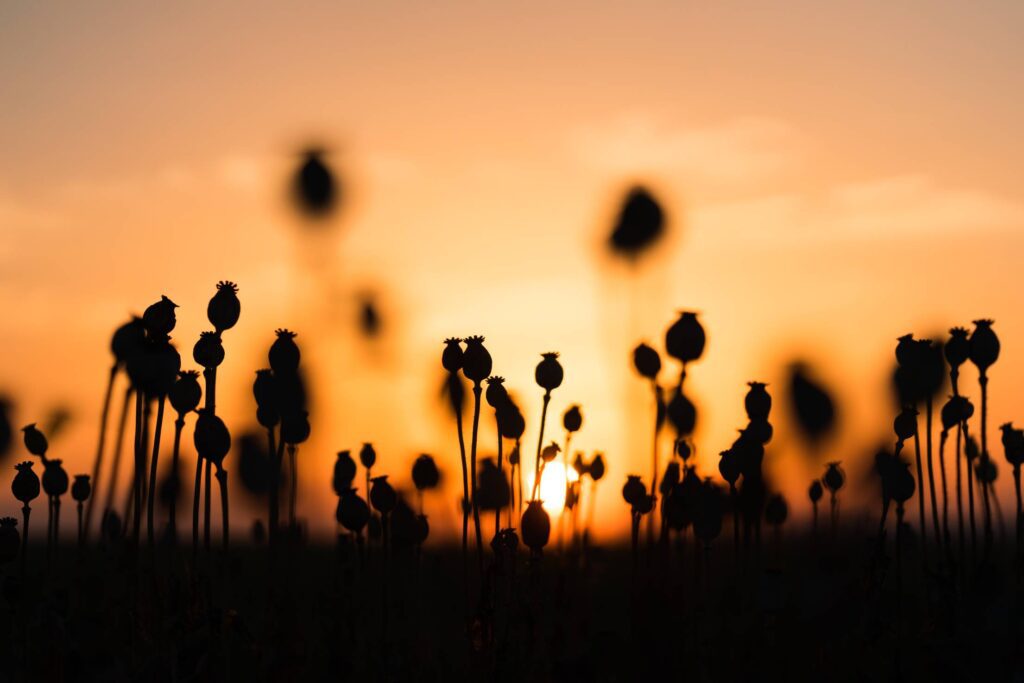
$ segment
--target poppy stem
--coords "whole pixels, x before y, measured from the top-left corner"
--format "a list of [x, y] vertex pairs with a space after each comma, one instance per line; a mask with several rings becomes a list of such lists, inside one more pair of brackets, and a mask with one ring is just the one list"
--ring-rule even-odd
[[23, 532], [21, 550], [21, 564], [20, 571], [23, 579], [25, 575], [27, 552], [29, 544], [29, 527], [31, 508], [27, 502], [22, 506], [23, 518]]
[[942, 532], [945, 549], [946, 557], [951, 560], [952, 556], [951, 537], [949, 529], [948, 508], [948, 489], [945, 462], [945, 448], [948, 437], [948, 431], [943, 429], [940, 434], [938, 455], [941, 480], [942, 494]]
[[[655, 380], [652, 380], [652, 387], [654, 392], [656, 412], [652, 445], [652, 471], [651, 490], [650, 495], [654, 498], [657, 492], [659, 465], [659, 444], [660, 424], [659, 417], [661, 410], [661, 393], [660, 388]], [[655, 513], [653, 508], [648, 518], [648, 547], [653, 546], [654, 526], [654, 521]]]
[[926, 566], [928, 562], [927, 541], [927, 518], [925, 508], [924, 476], [923, 471], [921, 447], [918, 426], [915, 418], [915, 424], [914, 439], [918, 489], [920, 495], [918, 496], [919, 510], [919, 521], [921, 532], [922, 554], [922, 563]]
[[[91, 481], [98, 486], [106, 440], [106, 430], [112, 398], [113, 388], [119, 367], [119, 363], [115, 361], [109, 372], [108, 380], [105, 392], [103, 406], [101, 411], [99, 439], [93, 465]], [[91, 519], [93, 502], [99, 489], [89, 499], [85, 522], [86, 529]]]
[[172, 454], [171, 476], [174, 482], [174, 488], [173, 495], [169, 497], [169, 518], [168, 522], [169, 536], [173, 545], [177, 546], [177, 532], [176, 527], [177, 515], [176, 508], [178, 496], [181, 486], [179, 475], [179, 464], [181, 435], [185, 424], [184, 414], [179, 414], [175, 421], [175, 430]]
[[288, 444], [287, 447], [291, 476], [290, 481], [289, 512], [289, 529], [294, 532], [296, 525], [296, 511], [298, 488], [297, 457], [296, 458], [297, 448], [294, 444]]
[[202, 490], [201, 486], [202, 482], [202, 476], [203, 458], [197, 455], [196, 470], [194, 488], [193, 511], [193, 554], [196, 555], [199, 547], [199, 527], [200, 505]]
[[[972, 565], [977, 563], [977, 539], [974, 496], [974, 491], [973, 464], [970, 458], [965, 458], [965, 468], [967, 476], [967, 482], [969, 517], [969, 521], [971, 540], [971, 555]], [[965, 421], [964, 426], [964, 438], [965, 444], [969, 439], [969, 434], [967, 425]]]
[[1021, 478], [1020, 465], [1016, 463], [1013, 467], [1013, 474], [1015, 490], [1016, 510], [1015, 526], [1016, 542], [1016, 554], [1017, 574], [1019, 580], [1021, 573], [1022, 543], [1022, 501]]
[[536, 500], [542, 471], [541, 456], [542, 445], [543, 443], [547, 411], [551, 396], [550, 390], [546, 390], [543, 397], [542, 415], [538, 439], [537, 451], [535, 461], [535, 479], [531, 500]]
[[55, 558], [59, 548], [59, 530], [60, 510], [61, 504], [59, 496], [54, 496], [54, 513], [53, 532], [54, 558]]
[[932, 433], [933, 401], [930, 395], [926, 402], [926, 438], [927, 470], [932, 514], [933, 530], [937, 545], [939, 564], [943, 557], [942, 538], [940, 529], [933, 463]]
[[211, 482], [212, 474], [212, 462], [207, 458], [205, 462], [204, 483], [204, 510], [203, 533], [203, 541], [205, 551], [209, 552], [211, 545], [210, 520], [211, 514], [211, 492], [212, 486]]
[[166, 399], [166, 395], [161, 395], [158, 401], [158, 405], [152, 452], [150, 463], [150, 470], [147, 500], [147, 533], [148, 543], [152, 546], [154, 539], [154, 518], [158, 461], [162, 428]]
[[479, 382], [475, 382], [473, 387], [474, 401], [474, 410], [471, 441], [471, 498], [477, 549], [479, 575], [483, 581], [484, 565], [483, 548], [477, 491], [477, 447], [482, 388]]
[[[123, 399], [114, 451], [114, 458], [112, 462], [107, 491], [103, 506], [103, 520], [112, 511], [113, 499], [117, 487], [121, 458], [123, 450], [123, 437], [126, 429], [129, 407], [134, 389], [130, 384], [125, 391]], [[85, 524], [87, 531], [90, 527], [90, 508], [87, 507]], [[90, 499], [90, 504], [98, 495], [98, 489]]]
[[137, 547], [141, 529], [142, 475], [145, 466], [144, 461], [145, 443], [143, 437], [143, 422], [144, 418], [143, 405], [146, 401], [141, 390], [136, 393], [135, 455], [135, 464], [133, 494], [133, 540]]
[[279, 515], [279, 499], [281, 458], [275, 440], [275, 435], [273, 427], [267, 427], [268, 453], [271, 468], [270, 475], [269, 505], [268, 516], [268, 532], [272, 545], [276, 540]]
[[[979, 382], [981, 390], [981, 457], [988, 458], [987, 439], [988, 387], [989, 378], [984, 370], [979, 377]], [[985, 523], [985, 553], [987, 558], [991, 550], [992, 542], [992, 532], [991, 517], [988, 505], [988, 496], [985, 492], [985, 508], [986, 512]]]
[[958, 421], [957, 425], [956, 446], [955, 460], [956, 468], [956, 493], [958, 525], [959, 565], [962, 573], [966, 562], [965, 530], [963, 508], [962, 493], [963, 489], [962, 484], [963, 456], [962, 446], [963, 428], [963, 423]]
[[78, 544], [80, 552], [84, 547], [84, 528], [83, 521], [84, 505], [82, 502], [78, 502], [77, 507], [78, 533]]
[[[461, 461], [463, 490], [462, 515], [462, 553], [464, 582], [468, 590], [468, 520], [470, 495], [467, 458], [462, 418], [462, 405], [452, 405], [455, 414]], [[451, 381], [458, 381], [452, 372]], [[369, 481], [367, 487], [367, 496], [369, 491]]]
[[218, 481], [221, 495], [222, 511], [222, 530], [223, 550], [227, 553], [229, 546], [229, 516], [228, 493], [228, 481], [226, 469], [218, 467], [215, 475]]
[[[497, 463], [498, 471], [503, 473], [503, 440], [499, 425], [497, 435]], [[501, 508], [499, 506], [495, 508], [494, 518], [495, 516], [495, 538], [500, 533], [500, 514]], [[495, 413], [496, 417], [496, 425], [497, 423], [497, 413]], [[510, 508], [511, 510], [511, 501], [509, 501]], [[420, 511], [422, 515], [422, 505]]]

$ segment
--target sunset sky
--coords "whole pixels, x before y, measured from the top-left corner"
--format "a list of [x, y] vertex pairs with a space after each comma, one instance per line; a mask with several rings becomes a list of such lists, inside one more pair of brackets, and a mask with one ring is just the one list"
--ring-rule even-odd
[[[239, 283], [243, 319], [224, 339], [228, 357], [217, 380], [224, 414], [234, 432], [254, 423], [250, 385], [278, 326], [295, 329], [314, 383], [313, 439], [300, 451], [304, 515], [318, 532], [334, 528], [329, 474], [336, 450], [374, 441], [384, 470], [403, 486], [416, 453], [435, 453], [447, 471], [448, 496], [429, 505], [438, 530], [452, 524], [458, 475], [455, 431], [438, 404], [442, 339], [480, 333], [527, 414], [526, 460], [533, 461], [541, 393], [532, 376], [541, 351], [561, 351], [567, 379], [552, 398], [553, 415], [581, 402], [585, 418], [577, 447], [604, 450], [610, 466], [598, 513], [607, 535], [629, 527], [619, 490], [627, 472], [649, 476], [649, 392], [631, 370], [629, 350], [643, 339], [662, 348], [664, 331], [680, 309], [701, 311], [709, 347], [687, 378], [701, 411], [697, 447], [701, 470], [710, 476], [741, 422], [747, 380], [772, 382], [777, 433], [765, 459], [799, 515], [807, 514], [805, 488], [820, 466], [808, 464], [786, 418], [781, 382], [788, 361], [804, 358], [837, 394], [843, 427], [823, 458], [854, 464], [891, 433], [892, 405], [886, 390], [896, 337], [907, 332], [933, 336], [979, 317], [995, 318], [1004, 353], [992, 372], [990, 428], [1002, 486], [1009, 483], [996, 428], [1014, 417], [1024, 425], [1024, 312], [1018, 302], [1024, 245], [1023, 137], [1015, 131], [1024, 117], [1024, 5], [1014, 2], [633, 2], [627, 3], [244, 3], [0, 3], [0, 393], [13, 400], [15, 426], [42, 419], [55, 406], [68, 406], [74, 419], [52, 447], [75, 474], [91, 467], [112, 328], [165, 293], [181, 306], [174, 338], [187, 366], [217, 280]], [[661, 250], [631, 269], [607, 255], [604, 241], [623, 193], [635, 181], [649, 185], [668, 211], [670, 236]], [[302, 147], [323, 144], [344, 185], [343, 209], [329, 225], [304, 225], [286, 201], [289, 178]], [[378, 297], [385, 327], [376, 342], [358, 337], [356, 300], [366, 290]], [[482, 445], [494, 451], [493, 415], [485, 410]], [[976, 396], [975, 371], [968, 368], [965, 389]]]

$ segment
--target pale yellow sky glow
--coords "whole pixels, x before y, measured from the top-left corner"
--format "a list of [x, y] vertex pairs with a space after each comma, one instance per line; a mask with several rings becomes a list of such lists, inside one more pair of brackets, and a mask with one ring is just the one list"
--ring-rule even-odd
[[[313, 438], [300, 454], [304, 491], [300, 511], [320, 533], [333, 528], [329, 473], [335, 451], [374, 441], [384, 470], [403, 486], [416, 453], [436, 453], [447, 473], [448, 494], [427, 504], [439, 532], [455, 521], [458, 478], [455, 432], [436, 403], [443, 338], [484, 333], [496, 367], [527, 410], [526, 459], [532, 465], [541, 393], [532, 376], [541, 351], [561, 351], [567, 378], [551, 402], [561, 443], [560, 412], [580, 402], [586, 419], [573, 448], [604, 451], [610, 467], [597, 510], [606, 536], [629, 529], [619, 490], [627, 473], [649, 475], [649, 395], [629, 367], [629, 350], [643, 338], [661, 347], [664, 330], [681, 307], [701, 311], [710, 345], [688, 380], [701, 409], [697, 457], [707, 475], [741, 423], [745, 382], [760, 378], [777, 394], [787, 361], [805, 357], [837, 391], [844, 423], [826, 458], [854, 461], [889, 437], [892, 414], [886, 383], [896, 337], [909, 331], [928, 336], [979, 317], [995, 318], [1004, 353], [992, 374], [990, 430], [1024, 414], [1016, 389], [1024, 380], [1024, 318], [1017, 293], [1024, 248], [1024, 194], [1020, 187], [1024, 7], [1016, 3], [791, 3], [516, 3], [226, 3], [0, 4], [0, 392], [14, 399], [18, 426], [67, 404], [75, 419], [53, 447], [74, 474], [90, 468], [112, 328], [165, 293], [182, 306], [174, 336], [187, 366], [216, 280], [239, 282], [242, 321], [224, 337], [228, 355], [218, 383], [228, 424], [237, 432], [252, 423], [251, 379], [278, 327], [295, 329], [314, 382]], [[636, 180], [650, 185], [670, 213], [670, 239], [635, 275], [605, 255], [602, 241], [622, 192]], [[283, 199], [297, 149], [324, 143], [346, 186], [345, 208], [335, 224], [312, 233], [301, 226]], [[765, 460], [801, 516], [810, 475], [777, 399], [777, 435]], [[380, 293], [385, 336], [372, 345], [355, 334], [355, 295], [368, 288]], [[493, 416], [485, 410], [482, 447], [494, 452]], [[976, 395], [973, 368], [964, 388]]]

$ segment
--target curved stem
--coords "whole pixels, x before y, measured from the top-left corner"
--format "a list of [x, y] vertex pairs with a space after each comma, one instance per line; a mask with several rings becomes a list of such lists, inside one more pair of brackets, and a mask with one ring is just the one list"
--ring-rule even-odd
[[106, 387], [100, 421], [100, 430], [97, 449], [94, 459], [91, 480], [96, 488], [93, 495], [89, 497], [85, 520], [85, 527], [88, 528], [92, 513], [93, 502], [97, 496], [104, 451], [106, 441], [107, 425], [113, 389], [119, 365], [116, 360], [109, 372], [108, 382]]
[[926, 439], [927, 469], [934, 535], [938, 546], [938, 555], [940, 564], [943, 556], [942, 547], [942, 538], [940, 529], [933, 463], [932, 440], [932, 429], [933, 407], [932, 397], [928, 397], [926, 404]]
[[219, 466], [215, 475], [218, 481], [221, 495], [222, 511], [222, 532], [223, 548], [225, 552], [229, 549], [229, 515], [228, 492], [228, 482], [226, 470]]
[[294, 532], [296, 525], [296, 510], [298, 490], [297, 456], [296, 458], [297, 448], [294, 444], [288, 444], [287, 447], [291, 476], [290, 480], [291, 486], [291, 492], [289, 498], [289, 528]]
[[26, 565], [27, 552], [29, 544], [29, 526], [31, 509], [27, 502], [22, 506], [23, 518], [23, 531], [21, 549], [21, 565], [20, 569], [22, 578], [24, 578]]
[[482, 388], [478, 381], [473, 386], [474, 402], [474, 410], [471, 441], [471, 497], [476, 539], [479, 572], [482, 580], [484, 564], [482, 536], [477, 491], [477, 447]]
[[200, 507], [202, 488], [201, 490], [203, 459], [197, 455], [196, 469], [194, 487], [193, 512], [193, 554], [197, 553], [199, 546], [199, 533]]
[[915, 430], [914, 435], [915, 455], [917, 475], [917, 483], [919, 510], [919, 522], [921, 531], [922, 553], [922, 563], [926, 565], [928, 560], [927, 543], [927, 520], [925, 508], [925, 492], [924, 487], [925, 481], [923, 472], [921, 447], [918, 426], [915, 418]]
[[154, 540], [154, 517], [158, 463], [162, 425], [166, 400], [166, 394], [159, 397], [152, 452], [150, 463], [149, 484], [147, 498], [147, 536], [149, 544], [152, 545]]
[[170, 538], [173, 545], [177, 545], [177, 537], [176, 524], [177, 514], [176, 509], [177, 501], [181, 488], [181, 483], [179, 475], [180, 441], [185, 422], [184, 415], [180, 413], [175, 421], [175, 431], [172, 452], [171, 477], [173, 477], [175, 489], [169, 501], [169, 521], [168, 525]]
[[204, 550], [209, 551], [211, 543], [210, 523], [211, 511], [211, 493], [212, 463], [208, 458], [205, 462], [204, 485], [204, 510], [203, 533]]
[[[128, 411], [134, 389], [129, 385], [125, 391], [123, 399], [114, 451], [114, 456], [109, 477], [107, 490], [102, 510], [102, 517], [105, 518], [108, 512], [112, 511], [113, 499], [117, 486], [123, 447], [123, 439], [127, 423]], [[86, 512], [86, 529], [90, 527], [89, 508]], [[98, 496], [98, 487], [96, 492], [92, 497]], [[101, 526], [103, 520], [101, 517]]]
[[551, 392], [546, 389], [543, 399], [542, 415], [538, 439], [538, 443], [535, 461], [535, 479], [530, 501], [536, 500], [540, 482], [542, 468], [541, 459], [541, 453], [544, 435], [546, 419], [546, 415], [551, 396]]

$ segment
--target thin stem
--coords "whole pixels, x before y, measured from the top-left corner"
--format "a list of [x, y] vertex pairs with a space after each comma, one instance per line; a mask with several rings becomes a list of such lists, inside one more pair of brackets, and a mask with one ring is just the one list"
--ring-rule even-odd
[[949, 529], [949, 520], [948, 516], [949, 508], [949, 504], [948, 491], [945, 462], [945, 447], [948, 437], [948, 431], [944, 428], [940, 434], [939, 449], [938, 454], [941, 479], [942, 493], [942, 531], [947, 557], [952, 558], [951, 537]]
[[1013, 474], [1015, 490], [1016, 510], [1015, 524], [1016, 544], [1016, 560], [1018, 577], [1020, 576], [1022, 552], [1022, 501], [1021, 478], [1020, 465], [1016, 463], [1013, 467]]
[[942, 553], [942, 538], [940, 529], [933, 463], [932, 434], [933, 402], [930, 396], [926, 402], [926, 438], [927, 468], [929, 488], [931, 499], [931, 504], [933, 527], [934, 534], [938, 545], [938, 556], [941, 563]]
[[91, 480], [97, 488], [93, 495], [89, 498], [84, 527], [88, 528], [92, 514], [93, 502], [97, 496], [103, 457], [106, 440], [106, 430], [113, 389], [119, 365], [116, 360], [109, 372], [108, 382], [106, 387], [100, 421], [100, 430], [98, 443], [93, 465]]
[[229, 516], [228, 493], [228, 481], [226, 469], [218, 467], [215, 475], [218, 481], [221, 495], [222, 509], [222, 531], [223, 548], [226, 553], [229, 546]]
[[536, 500], [541, 474], [541, 453], [544, 435], [547, 411], [551, 396], [550, 390], [546, 390], [543, 399], [542, 415], [538, 439], [537, 451], [535, 461], [535, 480], [531, 500]]
[[915, 418], [915, 428], [914, 437], [915, 453], [917, 476], [917, 488], [919, 492], [918, 500], [919, 506], [919, 522], [921, 530], [922, 554], [922, 563], [926, 565], [928, 560], [927, 543], [927, 519], [925, 509], [925, 504], [924, 477], [922, 465], [922, 458], [919, 432]]
[[[462, 471], [463, 495], [463, 501], [461, 506], [462, 514], [462, 552], [464, 581], [468, 589], [468, 516], [470, 500], [469, 480], [467, 458], [462, 419], [461, 405], [457, 406], [453, 405], [456, 421]], [[453, 375], [449, 380], [453, 382], [460, 381]]]
[[84, 506], [82, 502], [78, 502], [77, 507], [78, 533], [78, 542], [79, 550], [84, 549], [84, 521], [83, 516], [84, 510]]
[[149, 485], [147, 499], [147, 535], [149, 544], [152, 545], [154, 540], [154, 518], [158, 461], [161, 435], [166, 399], [166, 394], [159, 397], [150, 467]]
[[[122, 403], [122, 408], [120, 413], [118, 431], [115, 443], [114, 453], [107, 491], [103, 506], [103, 517], [105, 518], [108, 512], [112, 510], [114, 494], [116, 490], [118, 477], [123, 449], [123, 438], [127, 424], [128, 410], [134, 389], [129, 385], [125, 391]], [[90, 528], [89, 508], [86, 512], [86, 528]], [[94, 499], [98, 494], [98, 488], [93, 497]]]
[[957, 426], [955, 463], [956, 461], [956, 492], [958, 527], [959, 567], [964, 568], [966, 561], [965, 529], [964, 522], [964, 516], [962, 496], [962, 481], [963, 459], [962, 443], [963, 431], [963, 424], [958, 421]]
[[202, 478], [203, 458], [197, 455], [194, 489], [193, 510], [193, 554], [198, 552], [200, 538], [199, 533], [200, 505], [202, 490], [201, 486]]
[[291, 490], [289, 498], [289, 527], [293, 532], [296, 527], [296, 510], [298, 490], [298, 483], [297, 460], [297, 446], [288, 443], [287, 447], [291, 476], [290, 480], [291, 486]]
[[171, 475], [174, 479], [175, 485], [174, 495], [170, 496], [169, 505], [169, 534], [172, 544], [177, 545], [176, 517], [177, 519], [176, 505], [181, 486], [179, 474], [180, 441], [185, 422], [184, 415], [180, 413], [175, 421], [175, 429], [174, 440], [172, 450], [172, 456]]
[[204, 549], [208, 552], [211, 546], [211, 539], [210, 522], [211, 514], [212, 462], [208, 459], [205, 460], [204, 485], [204, 508], [203, 535]]
[[31, 509], [27, 502], [22, 506], [23, 518], [23, 532], [21, 548], [21, 562], [20, 571], [23, 579], [25, 575], [27, 553], [29, 545], [29, 526]]
[[[981, 453], [982, 457], [988, 457], [987, 440], [988, 384], [988, 378], [986, 373], [982, 372], [979, 377], [982, 398], [981, 403]], [[990, 553], [992, 544], [992, 533], [991, 516], [988, 507], [988, 498], [986, 492], [985, 497], [985, 508], [986, 512], [985, 525], [985, 548], [986, 556]]]
[[[973, 465], [970, 459], [965, 458], [965, 467], [967, 475], [967, 483], [970, 531], [971, 539], [971, 549], [972, 563], [977, 563], [977, 539], [974, 498]], [[964, 425], [964, 439], [966, 443], [969, 438], [966, 422]]]
[[474, 410], [472, 427], [471, 446], [471, 497], [476, 539], [479, 572], [482, 581], [484, 565], [483, 547], [477, 491], [477, 450], [478, 432], [482, 389], [478, 381], [473, 386], [474, 402]]
[[[497, 411], [495, 414], [497, 430], [497, 463], [498, 471], [503, 473], [503, 440], [500, 429], [500, 425], [497, 424]], [[500, 533], [500, 507], [496, 507], [494, 515], [495, 521], [495, 537]], [[511, 510], [511, 499], [509, 502]]]
[[143, 407], [144, 401], [143, 392], [139, 391], [136, 395], [135, 471], [133, 493], [133, 540], [137, 547], [139, 541], [141, 526], [142, 482], [143, 472], [145, 465], [144, 461], [145, 443], [143, 439]]

